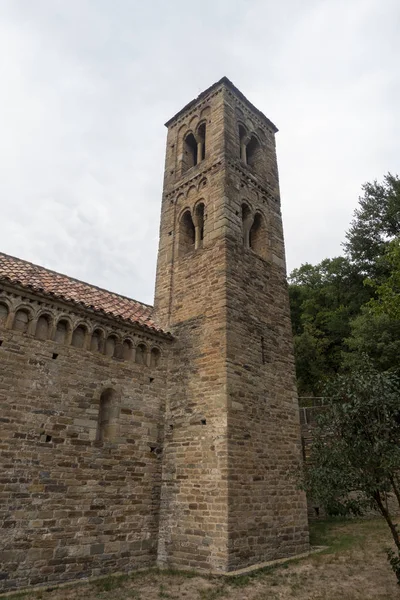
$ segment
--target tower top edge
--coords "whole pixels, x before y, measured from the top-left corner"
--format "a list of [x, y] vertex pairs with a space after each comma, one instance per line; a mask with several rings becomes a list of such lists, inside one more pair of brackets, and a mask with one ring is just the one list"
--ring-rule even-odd
[[278, 132], [278, 129], [274, 123], [264, 115], [264, 113], [254, 106], [238, 88], [225, 76], [224, 76], [201, 93], [187, 104], [164, 124], [168, 128], [182, 115], [193, 107], [200, 101], [204, 99], [208, 95], [215, 90], [223, 86], [229, 90], [245, 104], [246, 104], [249, 109], [256, 113], [258, 117], [262, 119], [272, 129], [274, 133]]

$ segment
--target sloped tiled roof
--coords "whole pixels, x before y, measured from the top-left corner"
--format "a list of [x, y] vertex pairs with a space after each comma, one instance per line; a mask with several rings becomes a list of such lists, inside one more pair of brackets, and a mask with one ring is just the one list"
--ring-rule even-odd
[[25, 287], [32, 291], [40, 293], [78, 305], [82, 307], [97, 311], [112, 318], [122, 319], [131, 323], [149, 328], [162, 334], [162, 330], [154, 321], [152, 315], [153, 307], [129, 298], [122, 296], [31, 263], [5, 254], [0, 252], [0, 280]]

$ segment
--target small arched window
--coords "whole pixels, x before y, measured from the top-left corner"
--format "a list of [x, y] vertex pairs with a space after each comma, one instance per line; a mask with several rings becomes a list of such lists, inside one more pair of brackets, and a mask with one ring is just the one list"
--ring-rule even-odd
[[92, 334], [90, 347], [91, 351], [98, 352], [102, 352], [104, 343], [102, 330], [96, 329]]
[[28, 331], [30, 316], [27, 310], [23, 309], [21, 309], [16, 312], [13, 325], [13, 329], [17, 331], [19, 331], [25, 333]]
[[124, 360], [129, 361], [132, 359], [133, 346], [131, 341], [129, 340], [124, 340], [122, 347], [122, 351], [123, 357]]
[[117, 343], [117, 340], [115, 336], [112, 335], [107, 338], [105, 345], [105, 355], [109, 357], [113, 357], [114, 356]]
[[8, 308], [6, 304], [1, 303], [0, 306], [0, 325], [5, 326], [8, 316], [9, 313]]
[[190, 211], [191, 210], [186, 210], [183, 214], [180, 221], [179, 234], [179, 255], [182, 256], [191, 251], [195, 249], [195, 243], [196, 237], [195, 228]]
[[183, 143], [182, 171], [183, 173], [194, 166], [196, 166], [198, 162], [198, 145], [193, 133], [190, 133], [185, 136]]
[[267, 258], [267, 233], [264, 219], [260, 213], [256, 213], [253, 223], [250, 230], [249, 239], [249, 244], [251, 249], [257, 254], [263, 258]]
[[68, 329], [69, 329], [68, 321], [64, 320], [60, 320], [57, 324], [55, 335], [55, 341], [58, 343], [62, 344], [66, 344], [67, 340]]
[[150, 360], [150, 366], [153, 368], [157, 368], [159, 364], [161, 354], [159, 349], [157, 348], [153, 348], [151, 349]]
[[147, 348], [145, 344], [138, 344], [137, 348], [136, 346], [135, 361], [136, 363], [141, 365], [145, 365], [147, 361]]
[[35, 337], [40, 340], [45, 340], [49, 339], [50, 331], [50, 319], [48, 315], [41, 315], [38, 320], [37, 323], [36, 328]]
[[118, 405], [115, 390], [109, 388], [102, 392], [100, 399], [97, 435], [97, 440], [102, 442], [114, 440], [117, 436], [118, 414]]
[[74, 331], [72, 337], [71, 345], [77, 348], [83, 348], [85, 344], [86, 332], [86, 330], [84, 326], [80, 325]]

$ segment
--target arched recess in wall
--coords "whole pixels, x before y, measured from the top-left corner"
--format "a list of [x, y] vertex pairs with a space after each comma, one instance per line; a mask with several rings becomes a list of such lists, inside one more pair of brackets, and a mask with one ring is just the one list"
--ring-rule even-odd
[[159, 349], [155, 347], [154, 346], [151, 350], [150, 357], [150, 365], [152, 368], [156, 368], [159, 366], [161, 355], [161, 353]]
[[102, 330], [98, 329], [95, 329], [92, 334], [91, 339], [90, 347], [91, 351], [98, 352], [103, 352], [104, 346], [104, 336]]
[[135, 361], [138, 364], [142, 365], [146, 365], [147, 361], [147, 348], [145, 344], [141, 343], [136, 346]]
[[9, 312], [8, 307], [5, 303], [0, 303], [0, 326], [4, 327], [6, 324]]
[[13, 327], [14, 330], [19, 331], [23, 333], [27, 333], [28, 331], [30, 319], [30, 312], [26, 309], [19, 309], [16, 313], [14, 318]]
[[97, 433], [97, 440], [101, 442], [112, 441], [116, 440], [118, 433], [119, 401], [115, 390], [111, 388], [107, 388], [102, 393], [100, 397]]
[[68, 321], [65, 319], [60, 319], [57, 324], [56, 328], [55, 337], [55, 341], [58, 343], [62, 344], [66, 344], [67, 342], [67, 338], [70, 326]]
[[195, 249], [195, 241], [196, 237], [195, 230], [195, 226], [192, 219], [191, 213], [188, 208], [182, 215], [180, 219], [179, 228], [178, 256], [182, 256]]
[[250, 230], [249, 237], [249, 244], [251, 249], [258, 255], [263, 258], [267, 258], [267, 230], [264, 217], [258, 211], [255, 215], [253, 223]]
[[105, 344], [105, 355], [109, 357], [114, 357], [118, 341], [116, 337], [117, 336], [111, 335], [107, 337]]
[[84, 348], [87, 331], [87, 329], [82, 325], [77, 326], [74, 331], [72, 336], [71, 345], [77, 348]]
[[35, 337], [40, 340], [45, 340], [49, 339], [50, 335], [51, 322], [51, 318], [48, 314], [43, 314], [38, 318], [36, 326]]
[[123, 345], [120, 341], [116, 341], [118, 342], [116, 343], [113, 357], [121, 360], [123, 359]]
[[122, 356], [124, 360], [129, 361], [132, 359], [133, 349], [133, 345], [131, 341], [129, 339], [125, 339], [122, 345]]

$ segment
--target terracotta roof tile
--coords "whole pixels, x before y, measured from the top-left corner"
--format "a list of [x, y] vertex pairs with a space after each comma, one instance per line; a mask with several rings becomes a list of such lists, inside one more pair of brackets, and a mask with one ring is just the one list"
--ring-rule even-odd
[[118, 318], [153, 330], [162, 333], [162, 329], [156, 324], [152, 317], [153, 307], [75, 279], [20, 259], [0, 253], [0, 280], [20, 285], [33, 291], [49, 295], [55, 298], [71, 302], [107, 315], [113, 318]]

